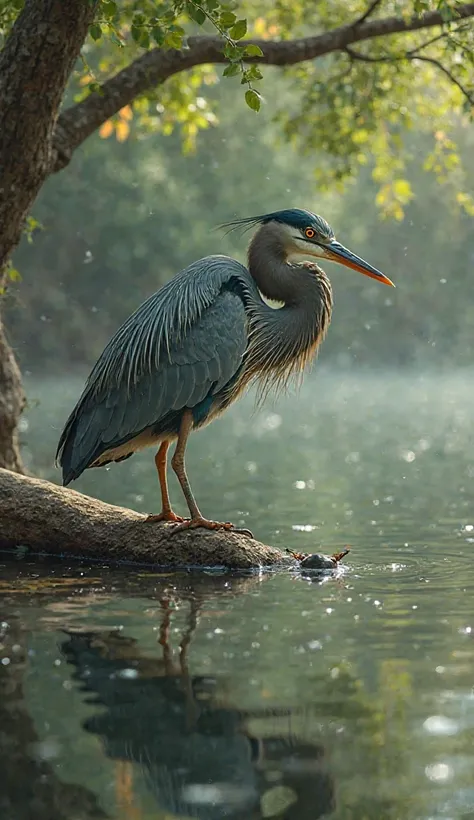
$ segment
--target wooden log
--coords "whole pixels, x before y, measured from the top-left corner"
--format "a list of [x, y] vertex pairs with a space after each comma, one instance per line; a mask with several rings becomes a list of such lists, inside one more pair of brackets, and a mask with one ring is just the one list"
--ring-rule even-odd
[[295, 565], [295, 561], [277, 549], [240, 534], [221, 531], [192, 530], [171, 534], [173, 524], [146, 522], [146, 516], [131, 510], [111, 505], [46, 481], [0, 469], [0, 549], [24, 547], [33, 552], [118, 563], [127, 562], [150, 566], [189, 567], [221, 566], [230, 569], [250, 569], [274, 565], [289, 566]]

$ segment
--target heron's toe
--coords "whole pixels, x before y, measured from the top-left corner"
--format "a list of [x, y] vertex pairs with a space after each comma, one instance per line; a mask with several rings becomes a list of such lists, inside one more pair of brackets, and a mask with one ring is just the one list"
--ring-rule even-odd
[[202, 528], [214, 531], [222, 530], [246, 535], [247, 536], [253, 538], [252, 533], [247, 529], [241, 529], [235, 528], [231, 522], [218, 522], [206, 519], [203, 517], [196, 517], [198, 518], [188, 519], [183, 521], [173, 528], [172, 534], [188, 529]]
[[181, 523], [187, 520], [176, 514], [171, 510], [167, 511], [163, 511], [159, 514], [154, 515], [152, 514], [148, 515], [145, 522], [162, 522]]
[[232, 531], [239, 534], [242, 534], [250, 538], [254, 539], [254, 537], [253, 532], [246, 528], [237, 528], [233, 526], [232, 527]]

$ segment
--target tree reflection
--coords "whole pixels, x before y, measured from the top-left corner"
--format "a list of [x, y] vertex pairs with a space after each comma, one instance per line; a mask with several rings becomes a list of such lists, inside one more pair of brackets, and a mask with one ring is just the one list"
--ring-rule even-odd
[[0, 646], [2, 650], [2, 662], [0, 666], [0, 817], [4, 820], [71, 820], [76, 817], [85, 820], [93, 820], [106, 817], [93, 794], [87, 789], [79, 785], [60, 782], [51, 762], [52, 749], [40, 741], [33, 721], [26, 707], [23, 686], [26, 664], [26, 648], [28, 633], [18, 617], [10, 616], [4, 620], [0, 614]]
[[[171, 597], [162, 597], [159, 642], [161, 646], [160, 657], [154, 658], [142, 654], [135, 640], [117, 631], [67, 632], [68, 637], [61, 647], [66, 660], [75, 667], [74, 676], [92, 697], [88, 701], [106, 708], [85, 722], [85, 728], [101, 737], [108, 756], [119, 761], [138, 764], [160, 808], [178, 815], [206, 820], [256, 820], [265, 816], [287, 820], [312, 820], [330, 814], [335, 808], [333, 779], [326, 770], [323, 747], [288, 734], [258, 736], [248, 728], [251, 720], [292, 713], [287, 709], [241, 710], [218, 697], [219, 677], [192, 674], [189, 669], [188, 652], [197, 624], [200, 608], [200, 595], [191, 597], [186, 626], [179, 645], [178, 659], [174, 657], [170, 641]], [[129, 770], [123, 769], [120, 782], [121, 797], [133, 788]]]

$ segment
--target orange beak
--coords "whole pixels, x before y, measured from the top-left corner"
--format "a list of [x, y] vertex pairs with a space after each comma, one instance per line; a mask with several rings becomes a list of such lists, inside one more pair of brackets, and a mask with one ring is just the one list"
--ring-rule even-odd
[[328, 260], [334, 261], [339, 263], [387, 285], [395, 287], [393, 282], [381, 272], [350, 251], [337, 241], [333, 240], [329, 245], [325, 246], [326, 256]]

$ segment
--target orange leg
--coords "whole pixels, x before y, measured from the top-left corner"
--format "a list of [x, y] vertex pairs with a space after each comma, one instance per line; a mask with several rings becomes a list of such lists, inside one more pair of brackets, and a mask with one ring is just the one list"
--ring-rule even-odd
[[132, 764], [128, 761], [118, 761], [116, 764], [116, 800], [121, 815], [129, 820], [139, 820], [141, 814], [138, 808], [134, 804], [133, 775]]
[[175, 514], [171, 507], [168, 490], [167, 479], [167, 454], [170, 442], [166, 440], [161, 443], [155, 457], [155, 463], [158, 474], [160, 485], [162, 501], [162, 510], [160, 514], [156, 515], [149, 515], [146, 520], [149, 522], [155, 521], [181, 522], [185, 521], [182, 517]]
[[176, 447], [172, 459], [172, 467], [179, 481], [189, 509], [191, 517], [189, 520], [184, 521], [174, 528], [172, 532], [175, 533], [183, 529], [202, 528], [213, 530], [229, 530], [242, 533], [253, 538], [251, 531], [244, 529], [240, 530], [235, 528], [233, 524], [229, 522], [222, 523], [209, 520], [204, 518], [194, 498], [186, 472], [184, 455], [188, 438], [193, 426], [193, 418], [190, 410], [186, 410], [183, 415]]

